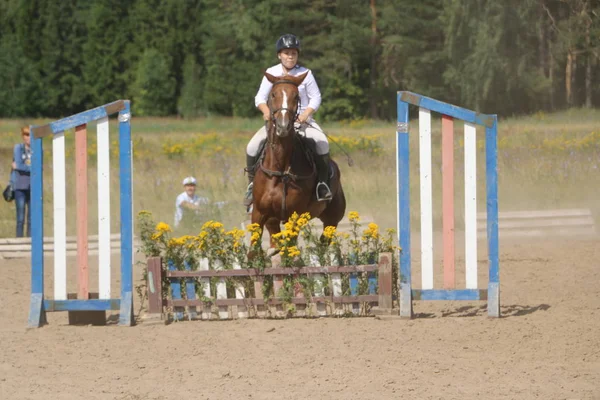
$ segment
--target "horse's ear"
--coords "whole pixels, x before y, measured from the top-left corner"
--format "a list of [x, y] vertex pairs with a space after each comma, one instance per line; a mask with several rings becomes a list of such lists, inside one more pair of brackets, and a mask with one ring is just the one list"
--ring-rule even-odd
[[306, 72], [300, 75], [296, 76], [286, 76], [286, 80], [288, 80], [292, 82], [297, 86], [298, 86], [301, 84], [308, 74], [309, 71], [306, 71]]
[[308, 75], [309, 71], [306, 71], [306, 72], [302, 74], [295, 77], [295, 80], [297, 80], [297, 85], [299, 86], [303, 81], [306, 77]]
[[266, 72], [264, 72], [264, 76], [272, 83], [273, 83], [279, 79], [279, 78], [276, 77]]

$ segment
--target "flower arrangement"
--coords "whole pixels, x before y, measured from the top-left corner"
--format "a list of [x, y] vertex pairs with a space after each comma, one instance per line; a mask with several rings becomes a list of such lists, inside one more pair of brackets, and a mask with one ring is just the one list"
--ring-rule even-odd
[[[154, 223], [149, 212], [143, 211], [138, 214], [139, 230], [142, 244], [141, 251], [148, 257], [162, 257], [166, 264], [163, 268], [198, 270], [201, 258], [207, 260], [210, 269], [252, 268], [260, 270], [270, 266], [271, 261], [262, 247], [262, 230], [259, 224], [250, 224], [245, 231], [237, 228], [226, 231], [222, 223], [215, 221], [206, 221], [198, 235], [173, 237], [171, 227], [164, 222]], [[366, 229], [362, 229], [358, 212], [352, 211], [347, 215], [351, 225], [350, 233], [340, 232], [333, 226], [327, 226], [322, 232], [318, 232], [310, 223], [311, 217], [309, 213], [298, 214], [294, 213], [284, 225], [284, 229], [273, 237], [277, 243], [276, 250], [281, 258], [281, 267], [294, 267], [307, 265], [317, 260], [320, 266], [372, 264], [376, 263], [380, 252], [392, 252], [392, 263], [397, 263], [396, 251], [400, 249], [394, 244], [395, 230], [389, 228], [383, 236], [377, 224], [369, 223]], [[283, 290], [275, 295], [284, 299], [293, 297], [294, 293], [302, 289], [306, 298], [310, 298], [316, 289], [328, 292], [329, 283], [318, 283], [319, 289], [313, 277], [285, 277]], [[373, 291], [373, 275], [364, 274], [360, 274], [357, 294], [366, 294]], [[265, 277], [263, 287], [263, 298], [268, 299], [272, 288], [272, 277]], [[345, 276], [342, 282], [342, 292], [349, 294], [349, 277]], [[247, 281], [246, 293], [250, 294], [254, 287]], [[228, 282], [228, 291], [234, 288], [234, 282]], [[203, 294], [199, 296], [210, 302]], [[197, 288], [202, 294], [205, 290]], [[216, 283], [211, 282], [211, 288]]]
[[301, 252], [298, 246], [298, 240], [301, 232], [307, 225], [310, 219], [310, 213], [305, 213], [299, 216], [295, 211], [284, 225], [284, 229], [279, 233], [273, 235], [273, 239], [278, 243], [278, 248], [281, 259], [281, 265], [285, 267], [290, 267], [296, 264], [302, 264], [302, 259], [300, 258]]
[[[269, 262], [262, 246], [262, 230], [258, 224], [250, 224], [245, 231], [237, 228], [226, 231], [222, 223], [215, 221], [206, 222], [197, 236], [188, 235], [177, 237], [172, 237], [173, 230], [167, 223], [161, 222], [155, 224], [152, 220], [152, 215], [147, 211], [141, 211], [138, 215], [138, 227], [141, 238], [141, 251], [148, 257], [161, 256], [178, 264], [192, 261], [197, 258], [207, 258], [211, 268], [231, 268], [234, 263], [243, 268], [264, 268]], [[393, 252], [400, 249], [394, 245], [395, 229], [388, 229], [385, 236], [381, 234], [377, 224], [369, 223], [366, 228], [361, 230], [360, 215], [354, 210], [347, 215], [351, 225], [350, 233], [340, 232], [333, 226], [327, 226], [320, 234], [310, 223], [311, 217], [309, 213], [298, 214], [294, 212], [285, 224], [283, 230], [273, 236], [277, 244], [277, 252], [281, 256], [282, 266], [287, 267], [302, 265], [310, 260], [310, 256], [316, 256], [320, 265], [340, 265], [347, 263], [354, 265], [375, 263], [377, 255], [382, 252]], [[245, 240], [247, 233], [250, 239], [248, 244]]]

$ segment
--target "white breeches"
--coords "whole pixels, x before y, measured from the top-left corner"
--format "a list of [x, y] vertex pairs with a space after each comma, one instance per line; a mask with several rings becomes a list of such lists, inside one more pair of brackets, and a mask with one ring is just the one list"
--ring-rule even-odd
[[[297, 122], [295, 126], [298, 130], [299, 134], [311, 139], [316, 143], [316, 150], [318, 155], [323, 155], [329, 153], [329, 146], [327, 138], [317, 123], [314, 120], [310, 123], [312, 126], [305, 124], [299, 125]], [[267, 139], [267, 135], [265, 126], [262, 126], [255, 134], [247, 145], [247, 154], [254, 157], [258, 156], [258, 152], [262, 141]]]

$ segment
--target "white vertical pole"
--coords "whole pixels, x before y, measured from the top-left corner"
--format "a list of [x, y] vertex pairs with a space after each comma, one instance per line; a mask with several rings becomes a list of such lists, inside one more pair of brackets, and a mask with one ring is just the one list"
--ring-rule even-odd
[[53, 186], [54, 230], [54, 241], [53, 245], [54, 251], [54, 300], [67, 300], [66, 255], [66, 190], [65, 167], [65, 144], [64, 131], [54, 135], [52, 148], [53, 154]]
[[[315, 290], [313, 296], [320, 297], [324, 296], [325, 276], [322, 274], [315, 274], [313, 275], [315, 282]], [[326, 316], [327, 314], [326, 305], [323, 303], [317, 303], [317, 314], [320, 316]], [[311, 254], [309, 257], [311, 267], [321, 267], [319, 260], [317, 256]]]
[[477, 289], [477, 191], [476, 156], [476, 126], [466, 122], [464, 126], [465, 186], [465, 257], [466, 289]]
[[99, 299], [110, 299], [111, 293], [111, 248], [110, 199], [110, 145], [108, 116], [98, 120], [97, 125], [97, 163], [98, 185], [98, 240], [99, 284]]
[[433, 211], [432, 200], [432, 173], [431, 128], [431, 115], [429, 110], [421, 108], [419, 110], [419, 147], [420, 191], [421, 241], [422, 286], [422, 289], [433, 289], [433, 220], [432, 215]]
[[[216, 292], [217, 290], [216, 297], [218, 299], [227, 299], [227, 295], [226, 284], [225, 278], [219, 278], [219, 279], [216, 285]], [[227, 319], [229, 316], [228, 310], [228, 306], [218, 306], [219, 312], [219, 318], [222, 319]]]
[[[330, 273], [331, 279], [332, 293], [333, 297], [342, 297], [342, 279], [340, 273]], [[333, 304], [332, 309], [333, 315], [342, 315], [344, 311], [342, 304]]]
[[[211, 295], [210, 278], [201, 278], [200, 281], [203, 288], [204, 296], [210, 299]], [[209, 270], [209, 260], [206, 258], [201, 258], [199, 265], [199, 270]], [[212, 314], [211, 310], [207, 310], [205, 305], [202, 312], [202, 319], [205, 320], [211, 319]]]
[[[245, 289], [243, 284], [238, 281], [236, 281], [235, 285], [235, 289], [236, 299], [245, 299]], [[238, 313], [237, 318], [248, 318], [248, 313], [246, 305], [238, 305], [237, 307]], [[236, 262], [233, 265], [233, 269], [237, 269], [237, 270], [241, 269], [240, 263]], [[234, 317], [236, 316], [231, 316]]]

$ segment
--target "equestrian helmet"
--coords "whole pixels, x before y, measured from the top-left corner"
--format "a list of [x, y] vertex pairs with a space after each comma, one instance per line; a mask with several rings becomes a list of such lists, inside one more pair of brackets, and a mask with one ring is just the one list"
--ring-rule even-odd
[[284, 34], [277, 40], [276, 45], [276, 50], [277, 54], [284, 49], [296, 49], [300, 52], [300, 43], [298, 39], [295, 35], [291, 34]]

